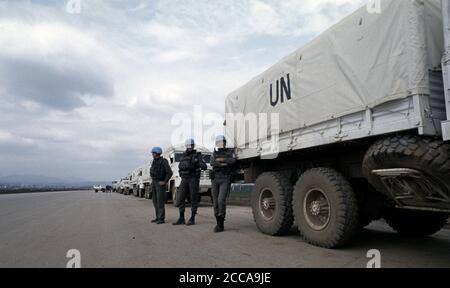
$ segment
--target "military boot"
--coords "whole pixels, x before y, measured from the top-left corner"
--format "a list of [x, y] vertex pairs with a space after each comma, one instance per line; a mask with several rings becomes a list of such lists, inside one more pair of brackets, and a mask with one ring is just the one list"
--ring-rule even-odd
[[192, 213], [191, 217], [187, 224], [187, 226], [192, 226], [196, 224], [195, 221], [196, 213]]
[[224, 217], [218, 217], [217, 222], [217, 227], [215, 228], [215, 232], [218, 233], [223, 232], [224, 230], [224, 219], [225, 221]]
[[215, 228], [214, 227], [214, 232], [217, 233], [223, 232], [223, 228], [221, 224], [221, 217], [216, 217], [217, 224]]
[[177, 222], [173, 223], [174, 226], [185, 225], [185, 220], [184, 213], [180, 212], [180, 216]]

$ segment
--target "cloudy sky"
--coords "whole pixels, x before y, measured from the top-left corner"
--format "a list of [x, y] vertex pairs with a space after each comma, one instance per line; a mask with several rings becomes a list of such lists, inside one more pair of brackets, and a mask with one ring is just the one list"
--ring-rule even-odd
[[[226, 95], [269, 67], [366, 2], [362, 0], [158, 0], [81, 0], [81, 8], [78, 12], [77, 0], [4, 0], [0, 0], [0, 176], [15, 174], [34, 174], [64, 178], [71, 177], [93, 180], [108, 180], [125, 176], [127, 172], [147, 161], [149, 148], [156, 145], [166, 147], [171, 143], [172, 120], [176, 112], [194, 114], [194, 105], [200, 105], [205, 113], [223, 113]], [[67, 6], [70, 1], [76, 5]]]

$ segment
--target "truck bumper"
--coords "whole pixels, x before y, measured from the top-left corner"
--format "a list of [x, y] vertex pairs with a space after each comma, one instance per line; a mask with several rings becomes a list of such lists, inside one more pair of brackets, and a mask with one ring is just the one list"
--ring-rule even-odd
[[442, 122], [442, 128], [443, 140], [446, 141], [450, 141], [450, 120]]

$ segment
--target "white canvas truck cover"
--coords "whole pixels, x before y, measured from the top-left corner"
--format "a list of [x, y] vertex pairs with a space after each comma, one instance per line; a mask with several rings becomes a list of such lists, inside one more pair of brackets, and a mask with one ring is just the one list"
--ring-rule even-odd
[[[226, 102], [226, 113], [241, 113], [245, 115], [252, 113], [279, 113], [281, 134], [349, 114], [365, 110], [393, 100], [406, 98], [413, 95], [429, 93], [429, 70], [440, 68], [443, 45], [443, 31], [440, 0], [381, 0], [381, 13], [369, 13], [368, 7], [363, 7], [328, 30], [310, 43], [286, 57], [277, 64], [228, 96]], [[248, 143], [244, 140], [245, 120], [235, 124], [235, 141], [239, 149]], [[227, 136], [233, 135], [231, 129], [233, 125], [227, 125]]]

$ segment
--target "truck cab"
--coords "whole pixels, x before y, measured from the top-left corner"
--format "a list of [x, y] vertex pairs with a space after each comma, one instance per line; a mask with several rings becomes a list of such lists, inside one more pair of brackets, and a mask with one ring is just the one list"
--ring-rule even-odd
[[152, 162], [150, 162], [138, 168], [138, 178], [139, 176], [137, 183], [137, 197], [150, 199], [151, 195], [151, 188], [152, 180], [150, 174], [150, 170]]
[[142, 175], [142, 170], [139, 168], [131, 172], [130, 184], [131, 192], [134, 196], [138, 197], [138, 187], [141, 175]]
[[112, 182], [112, 192], [118, 192], [118, 187], [119, 181], [117, 180], [113, 181]]
[[120, 187], [121, 194], [128, 195], [130, 194], [131, 186], [130, 182], [131, 176], [132, 175], [129, 175], [121, 180]]

